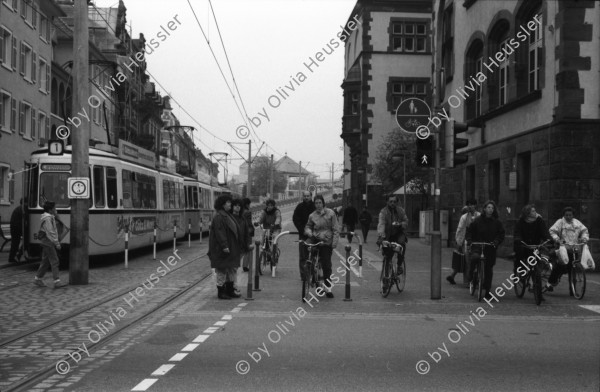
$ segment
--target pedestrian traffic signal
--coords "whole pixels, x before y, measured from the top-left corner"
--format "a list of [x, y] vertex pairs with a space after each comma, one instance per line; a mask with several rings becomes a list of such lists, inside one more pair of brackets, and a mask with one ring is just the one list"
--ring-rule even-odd
[[416, 155], [415, 157], [417, 166], [424, 167], [431, 167], [431, 168], [435, 166], [434, 157], [434, 139], [432, 134], [426, 138], [422, 139], [417, 136], [416, 143]]
[[465, 123], [460, 123], [452, 120], [451, 124], [452, 140], [453, 144], [450, 150], [452, 153], [450, 158], [451, 161], [449, 167], [455, 168], [458, 165], [465, 164], [468, 160], [468, 155], [463, 153], [459, 154], [457, 151], [464, 148], [468, 146], [469, 140], [465, 138], [460, 138], [456, 136], [461, 133], [466, 132], [469, 126]]

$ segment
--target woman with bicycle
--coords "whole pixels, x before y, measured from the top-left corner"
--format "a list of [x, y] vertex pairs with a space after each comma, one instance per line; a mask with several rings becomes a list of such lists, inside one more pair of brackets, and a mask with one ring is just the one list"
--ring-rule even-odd
[[312, 243], [323, 242], [322, 246], [319, 247], [319, 259], [321, 263], [323, 271], [324, 289], [328, 298], [333, 298], [334, 296], [330, 288], [334, 285], [331, 281], [332, 267], [332, 263], [331, 259], [334, 247], [336, 249], [339, 238], [339, 228], [337, 219], [334, 211], [325, 207], [324, 196], [316, 195], [314, 201], [316, 210], [310, 214], [304, 232], [307, 237], [310, 238]]
[[[492, 246], [485, 246], [483, 252], [485, 257], [484, 274], [485, 278], [483, 284], [483, 288], [486, 292], [485, 297], [489, 301], [491, 298], [490, 292], [492, 283], [493, 271], [493, 267], [496, 261], [496, 248], [504, 241], [505, 235], [505, 231], [502, 224], [499, 219], [496, 204], [490, 200], [483, 205], [483, 213], [472, 222], [467, 229], [466, 236], [467, 243], [478, 242], [490, 243]], [[474, 271], [477, 265], [481, 249], [473, 249], [477, 247], [473, 246], [471, 247], [469, 275], [471, 282], [474, 278]]]
[[552, 291], [554, 286], [558, 285], [558, 279], [563, 273], [569, 272], [569, 268], [571, 268], [574, 257], [573, 246], [581, 243], [586, 244], [589, 239], [588, 229], [578, 220], [574, 218], [574, 211], [572, 207], [567, 207], [563, 209], [563, 218], [558, 219], [553, 226], [549, 229], [549, 233], [557, 246], [566, 245], [569, 261], [568, 265], [558, 265], [553, 268], [546, 287], [547, 291]]
[[536, 212], [535, 205], [529, 204], [523, 208], [520, 217], [515, 226], [513, 237], [514, 241], [513, 248], [515, 252], [514, 265], [513, 271], [515, 276], [519, 276], [516, 269], [521, 265], [521, 261], [525, 262], [527, 258], [533, 255], [533, 250], [527, 248], [522, 245], [521, 241], [530, 245], [538, 245], [550, 239], [550, 236], [545, 222], [540, 215]]
[[268, 242], [267, 240], [267, 244], [271, 242], [270, 240], [275, 236], [273, 235], [281, 230], [281, 223], [282, 219], [280, 210], [276, 208], [276, 202], [272, 199], [268, 199], [265, 204], [266, 204], [266, 208], [262, 211], [259, 219], [259, 223], [264, 230], [270, 230], [270, 237]]
[[[245, 216], [244, 201], [241, 199], [234, 199], [232, 202], [232, 214], [240, 227], [241, 231], [243, 235], [240, 239], [240, 245], [242, 252], [242, 261], [246, 260], [253, 249], [252, 240], [253, 236], [250, 230], [255, 228], [250, 224], [250, 226]], [[244, 271], [248, 270], [245, 267]]]

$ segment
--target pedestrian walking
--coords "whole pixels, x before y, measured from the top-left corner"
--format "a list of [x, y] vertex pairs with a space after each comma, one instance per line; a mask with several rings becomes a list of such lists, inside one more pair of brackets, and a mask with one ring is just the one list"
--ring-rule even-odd
[[211, 263], [211, 268], [215, 268], [218, 294], [218, 299], [230, 299], [237, 296], [234, 290], [234, 283], [237, 277], [237, 269], [240, 265], [240, 259], [242, 252], [241, 242], [243, 235], [241, 228], [230, 212], [232, 208], [232, 198], [228, 195], [221, 195], [215, 200], [214, 207], [216, 212], [211, 224], [209, 235], [209, 245], [208, 256]]
[[20, 205], [15, 208], [12, 212], [10, 222], [11, 244], [8, 261], [12, 263], [18, 262], [21, 256], [20, 252], [19, 252], [21, 240], [23, 233], [23, 199], [20, 199]]
[[[251, 201], [249, 198], [242, 199], [243, 203], [243, 216], [246, 222], [248, 229], [248, 234], [250, 237], [251, 242], [255, 234], [255, 228], [252, 221], [252, 212], [250, 211]], [[252, 259], [252, 251], [248, 251], [250, 252], [245, 252], [242, 261], [243, 271], [245, 272], [249, 271], [249, 265]]]
[[[294, 211], [292, 219], [294, 225], [299, 235], [299, 240], [307, 241], [308, 237], [304, 233], [306, 224], [311, 213], [315, 211], [315, 206], [309, 191], [303, 191], [303, 201], [297, 205]], [[306, 246], [299, 242], [299, 262], [300, 276], [302, 280], [303, 267], [304, 263], [308, 256]]]
[[[465, 206], [461, 212], [462, 214], [455, 234], [456, 250], [460, 253], [464, 255], [466, 260], [467, 251], [465, 239], [467, 227], [472, 223], [474, 219], [478, 217], [480, 214], [476, 209], [477, 201], [474, 199], [468, 199]], [[455, 277], [458, 272], [457, 269], [452, 268], [452, 273], [446, 279], [450, 284], [455, 285]]]
[[365, 205], [362, 210], [359, 216], [359, 219], [361, 226], [363, 237], [363, 241], [366, 245], [367, 241], [367, 237], [369, 229], [372, 222], [372, 216]]
[[38, 234], [42, 247], [42, 260], [38, 270], [34, 279], [34, 284], [41, 287], [46, 287], [43, 278], [48, 269], [51, 269], [53, 277], [55, 289], [66, 286], [66, 283], [61, 283], [59, 275], [59, 260], [57, 250], [61, 249], [56, 222], [56, 217], [57, 213], [55, 203], [51, 201], [46, 201], [43, 206], [44, 212], [41, 217], [40, 228]]
[[[252, 236], [250, 236], [250, 231], [246, 220], [244, 216], [243, 203], [243, 199], [234, 199], [232, 202], [232, 214], [239, 226], [241, 230], [242, 236], [240, 237], [241, 259], [243, 260], [252, 250], [254, 248], [252, 244]], [[236, 282], [234, 279], [234, 286], [233, 295], [229, 294], [231, 297], [236, 298], [240, 297], [241, 295], [237, 290], [236, 286]], [[237, 267], [236, 269], [236, 277], [237, 275]]]
[[359, 222], [358, 217], [358, 213], [355, 207], [350, 204], [344, 210], [343, 218], [342, 222], [346, 229], [349, 234], [347, 236], [349, 242], [351, 243], [353, 238], [352, 232], [354, 232], [357, 223]]

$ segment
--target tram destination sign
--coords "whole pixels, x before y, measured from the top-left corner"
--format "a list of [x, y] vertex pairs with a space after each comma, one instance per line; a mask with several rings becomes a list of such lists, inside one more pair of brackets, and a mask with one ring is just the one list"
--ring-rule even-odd
[[147, 150], [133, 144], [126, 142], [122, 140], [119, 140], [119, 157], [123, 159], [135, 162], [148, 167], [155, 168], [155, 159], [154, 152]]

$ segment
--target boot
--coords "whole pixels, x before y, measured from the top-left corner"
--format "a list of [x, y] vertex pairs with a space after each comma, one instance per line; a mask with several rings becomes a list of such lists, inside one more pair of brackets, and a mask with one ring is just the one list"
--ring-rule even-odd
[[227, 295], [225, 286], [217, 286], [218, 292], [218, 298], [221, 299], [231, 299], [231, 297]]
[[226, 295], [227, 295], [232, 298], [240, 298], [241, 296], [240, 294], [236, 293], [233, 283], [234, 282], [227, 282], [225, 283]]

